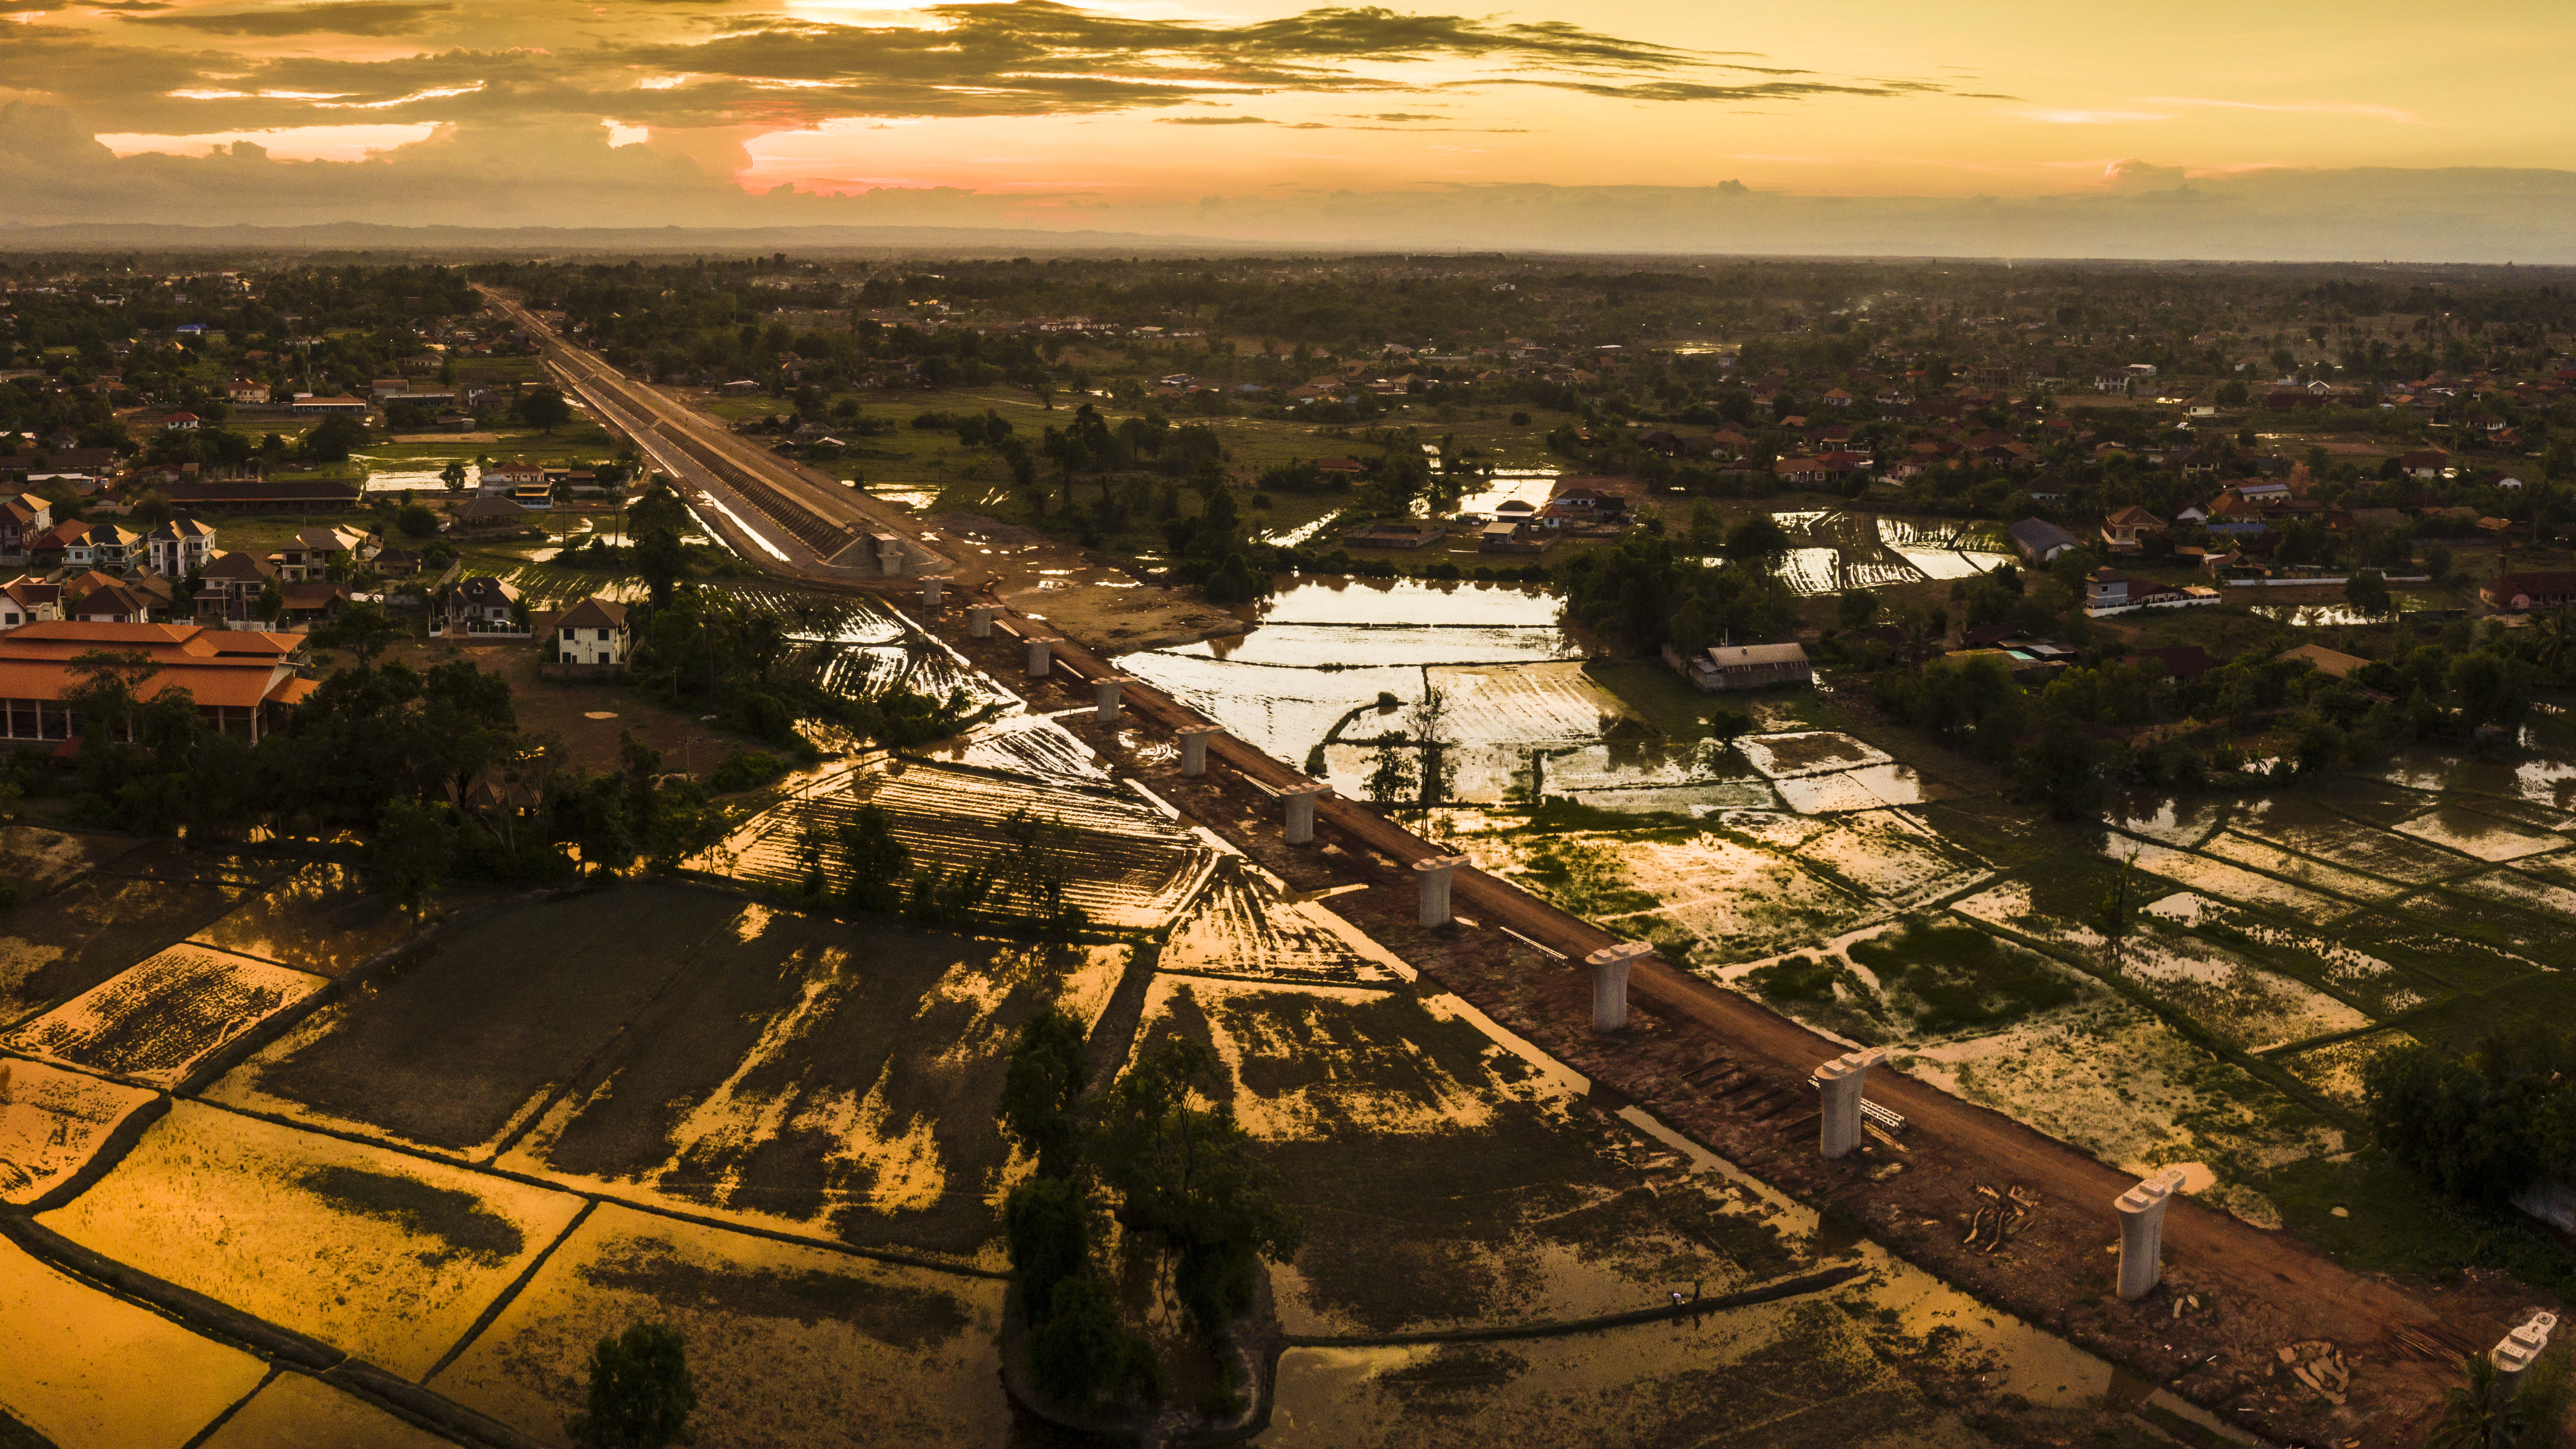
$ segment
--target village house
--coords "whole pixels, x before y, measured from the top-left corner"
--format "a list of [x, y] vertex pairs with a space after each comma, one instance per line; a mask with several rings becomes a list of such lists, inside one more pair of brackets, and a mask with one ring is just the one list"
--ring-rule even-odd
[[487, 465], [481, 470], [477, 490], [481, 497], [506, 497], [514, 495], [522, 488], [543, 486], [546, 480], [542, 465], [522, 460], [510, 460]]
[[528, 637], [529, 623], [519, 589], [498, 578], [480, 576], [459, 581], [442, 590], [431, 605], [432, 633], [470, 633]]
[[146, 562], [152, 571], [173, 578], [182, 578], [202, 568], [215, 552], [216, 529], [182, 515], [163, 522], [144, 536]]
[[2030, 562], [2046, 564], [2062, 553], [2082, 547], [2081, 540], [2056, 525], [2034, 517], [2025, 519], [2010, 526], [2007, 533], [2017, 550]]
[[2165, 532], [2163, 523], [2145, 510], [2133, 505], [2124, 507], [2106, 517], [2101, 527], [2102, 539], [2113, 553], [2133, 553], [2139, 551], [2147, 538]]
[[98, 650], [144, 654], [156, 670], [135, 689], [147, 703], [172, 690], [184, 690], [213, 728], [254, 741], [281, 726], [288, 712], [314, 690], [304, 638], [294, 635], [210, 629], [189, 625], [64, 621], [33, 622], [0, 634], [0, 710], [9, 740], [66, 742], [82, 736], [81, 721], [61, 701], [86, 680], [72, 665], [75, 657]]
[[1722, 692], [1785, 685], [1811, 685], [1813, 668], [1801, 644], [1789, 643], [1740, 646], [1714, 646], [1686, 655], [1668, 643], [1663, 649], [1665, 659], [1695, 687], [1706, 692]]
[[2480, 585], [2480, 598], [2488, 607], [2514, 612], [2553, 608], [2576, 603], [2576, 571], [2538, 571], [2515, 573], [2499, 573]]
[[29, 539], [26, 557], [35, 567], [49, 571], [64, 568], [88, 569], [94, 564], [94, 556], [90, 540], [91, 526], [82, 520], [66, 519]]
[[263, 619], [258, 604], [268, 584], [278, 578], [275, 567], [249, 553], [238, 551], [216, 552], [199, 570], [194, 600], [194, 614], [198, 623], [242, 629], [273, 621]]
[[0, 503], [0, 560], [16, 563], [26, 563], [34, 537], [51, 529], [53, 525], [51, 502], [33, 493], [24, 493]]
[[380, 536], [347, 527], [310, 527], [299, 531], [286, 547], [269, 556], [269, 562], [277, 567], [281, 579], [293, 583], [324, 579], [335, 561], [344, 561], [352, 565], [370, 560], [383, 551]]
[[0, 586], [0, 630], [17, 629], [25, 624], [62, 619], [61, 586], [27, 578], [21, 578]]
[[626, 605], [593, 596], [573, 606], [553, 621], [556, 658], [562, 664], [594, 668], [622, 666], [627, 660], [630, 642]]

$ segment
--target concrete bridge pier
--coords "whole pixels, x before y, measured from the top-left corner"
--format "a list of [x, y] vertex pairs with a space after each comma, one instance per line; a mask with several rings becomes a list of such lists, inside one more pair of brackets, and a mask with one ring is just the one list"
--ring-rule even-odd
[[1593, 979], [1593, 1024], [1596, 1032], [1613, 1032], [1625, 1028], [1628, 1016], [1627, 989], [1632, 966], [1637, 960], [1654, 954], [1654, 947], [1644, 942], [1624, 942], [1592, 952], [1585, 960]]
[[1053, 648], [1059, 641], [1054, 638], [1029, 637], [1026, 641], [1026, 673], [1033, 678], [1045, 678], [1051, 674]]
[[1868, 1069], [1886, 1058], [1885, 1048], [1872, 1048], [1844, 1054], [1823, 1064], [1815, 1074], [1821, 1096], [1820, 1151], [1828, 1160], [1842, 1158], [1861, 1144], [1863, 1126], [1864, 1083]]
[[872, 534], [882, 577], [899, 577], [905, 572], [905, 560], [901, 537], [893, 534]]
[[1317, 801], [1330, 792], [1330, 786], [1319, 783], [1290, 787], [1280, 795], [1285, 809], [1285, 842], [1292, 845], [1310, 844], [1314, 837]]
[[921, 580], [921, 604], [925, 610], [936, 611], [942, 607], [945, 584], [949, 581], [944, 575], [926, 575]]
[[993, 626], [998, 607], [991, 605], [971, 605], [968, 609], [968, 631], [971, 638], [986, 639], [993, 637]]
[[1121, 694], [1124, 685], [1134, 681], [1130, 676], [1102, 676], [1092, 681], [1095, 703], [1095, 718], [1098, 723], [1115, 724], [1121, 717]]
[[2149, 1294], [2161, 1281], [2161, 1228], [2171, 1197], [2185, 1178], [2180, 1168], [2168, 1168], [2144, 1180], [2114, 1201], [2121, 1224], [2118, 1293], [2123, 1300], [2133, 1301]]
[[1181, 747], [1181, 760], [1180, 773], [1185, 777], [1197, 777], [1206, 775], [1209, 739], [1225, 733], [1219, 726], [1184, 726], [1177, 732]]
[[1451, 890], [1453, 877], [1459, 868], [1469, 863], [1469, 858], [1463, 855], [1430, 856], [1412, 863], [1420, 886], [1419, 923], [1427, 929], [1446, 925], [1451, 919]]

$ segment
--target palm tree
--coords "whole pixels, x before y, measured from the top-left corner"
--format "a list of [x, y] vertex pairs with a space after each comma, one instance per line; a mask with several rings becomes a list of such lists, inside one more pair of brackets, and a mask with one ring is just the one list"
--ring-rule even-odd
[[2501, 1376], [2490, 1354], [2471, 1354], [2464, 1362], [2465, 1384], [2446, 1390], [2444, 1412], [2425, 1441], [2426, 1449], [2515, 1449], [2524, 1443], [2527, 1415], [2515, 1396], [2515, 1384]]
[[2539, 623], [2536, 662], [2551, 678], [2562, 677], [2566, 666], [2572, 658], [2576, 658], [2576, 615], [2567, 604], [2562, 604]]

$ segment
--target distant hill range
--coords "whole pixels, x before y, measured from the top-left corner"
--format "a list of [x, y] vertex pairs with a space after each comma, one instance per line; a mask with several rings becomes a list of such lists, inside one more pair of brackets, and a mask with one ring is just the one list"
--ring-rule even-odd
[[743, 227], [484, 227], [337, 222], [324, 224], [199, 226], [131, 223], [0, 224], [0, 251], [25, 252], [389, 252], [526, 254], [765, 252], [890, 252], [956, 255], [1201, 253], [1276, 250], [1274, 244], [1212, 237], [1102, 231], [1059, 231], [993, 227], [830, 225]]

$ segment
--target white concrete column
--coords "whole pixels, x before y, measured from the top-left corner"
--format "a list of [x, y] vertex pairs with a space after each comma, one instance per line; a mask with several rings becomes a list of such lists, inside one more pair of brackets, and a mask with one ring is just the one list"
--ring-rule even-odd
[[1330, 786], [1319, 783], [1290, 787], [1280, 795], [1285, 809], [1285, 842], [1294, 845], [1308, 844], [1313, 840], [1317, 802], [1324, 795], [1330, 793]]
[[1026, 672], [1032, 678], [1045, 678], [1051, 673], [1053, 646], [1059, 641], [1053, 638], [1031, 636], [1026, 641]]
[[2509, 1393], [2518, 1393], [2524, 1374], [2542, 1357], [2557, 1321], [2554, 1314], [2543, 1311], [2535, 1313], [2529, 1321], [2508, 1333], [2499, 1343], [2490, 1356]]
[[1885, 1048], [1871, 1048], [1849, 1053], [1824, 1063], [1815, 1074], [1821, 1097], [1820, 1150], [1824, 1157], [1835, 1160], [1850, 1153], [1862, 1142], [1864, 1085], [1868, 1068], [1886, 1059]]
[[1469, 863], [1469, 858], [1462, 855], [1429, 856], [1412, 864], [1420, 886], [1420, 904], [1419, 923], [1426, 928], [1440, 927], [1451, 920], [1450, 902], [1452, 881], [1457, 869]]
[[945, 585], [948, 581], [947, 576], [929, 575], [922, 578], [921, 604], [927, 610], [937, 610], [942, 607]]
[[992, 637], [994, 620], [998, 606], [988, 605], [973, 605], [968, 607], [968, 630], [970, 637], [981, 639]]
[[1206, 725], [1184, 727], [1177, 731], [1181, 747], [1181, 774], [1186, 777], [1205, 776], [1207, 769], [1207, 757], [1209, 740], [1225, 732], [1219, 727]]
[[1628, 1016], [1627, 989], [1631, 968], [1638, 959], [1654, 954], [1654, 947], [1644, 942], [1623, 942], [1591, 953], [1585, 960], [1592, 973], [1594, 1029], [1599, 1032], [1619, 1031], [1625, 1027]]
[[890, 534], [877, 534], [873, 536], [882, 577], [899, 577], [904, 571], [904, 560], [900, 537]]
[[2169, 1168], [2145, 1179], [2114, 1201], [2122, 1229], [2119, 1256], [2118, 1295], [2124, 1300], [2136, 1300], [2150, 1293], [2161, 1280], [2161, 1228], [2171, 1196], [2185, 1178], [2180, 1168]]
[[1118, 722], [1121, 716], [1121, 693], [1124, 685], [1133, 681], [1132, 677], [1119, 675], [1097, 677], [1092, 682], [1095, 699], [1095, 720], [1106, 725]]

